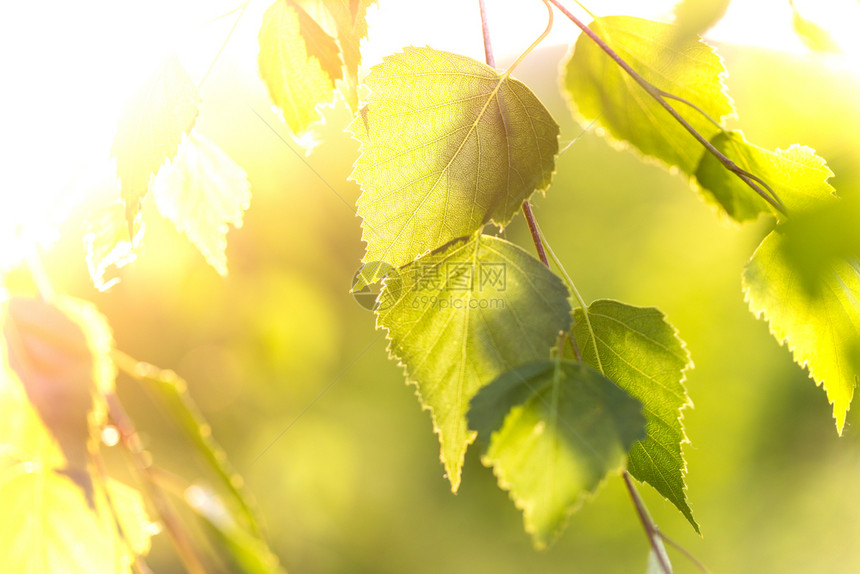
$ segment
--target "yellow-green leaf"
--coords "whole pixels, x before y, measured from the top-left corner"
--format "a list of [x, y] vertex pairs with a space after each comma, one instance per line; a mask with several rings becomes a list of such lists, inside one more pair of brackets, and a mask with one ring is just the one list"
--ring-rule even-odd
[[379, 298], [377, 325], [388, 330], [389, 353], [404, 366], [408, 383], [415, 384], [422, 405], [430, 411], [441, 445], [441, 458], [454, 491], [459, 486], [466, 448], [474, 441], [475, 433], [467, 427], [466, 415], [470, 400], [479, 389], [503, 373], [528, 362], [547, 358], [559, 332], [569, 329], [571, 317], [567, 290], [559, 279], [538, 261], [513, 244], [491, 236], [477, 236], [459, 240], [388, 275]]
[[684, 371], [693, 364], [674, 327], [667, 322], [662, 312], [655, 308], [640, 308], [609, 300], [598, 300], [588, 306], [588, 323], [582, 309], [575, 311], [573, 333], [584, 362], [600, 370], [621, 388], [642, 403], [647, 423], [647, 435], [631, 447], [628, 464], [629, 473], [638, 480], [648, 483], [679, 509], [698, 533], [699, 529], [687, 500], [684, 478], [687, 470], [681, 446], [688, 442], [682, 422], [684, 409], [692, 406], [684, 384]]
[[[94, 506], [89, 505], [79, 488], [66, 476], [43, 467], [40, 463], [28, 461], [0, 469], [0, 508], [4, 517], [0, 524], [0, 555], [4, 572], [19, 574], [131, 574], [134, 557], [148, 552], [151, 527], [139, 492], [115, 481], [110, 481], [107, 488], [97, 483]], [[121, 537], [106, 496], [110, 496], [110, 502], [123, 529]]]
[[340, 51], [334, 39], [297, 3], [290, 0], [278, 0], [265, 11], [259, 35], [259, 50], [258, 64], [261, 76], [267, 87], [271, 99], [282, 115], [283, 120], [295, 135], [303, 136], [310, 126], [321, 119], [317, 105], [333, 102], [335, 81], [342, 77]]
[[372, 91], [367, 104], [356, 117], [349, 128], [362, 145], [351, 177], [361, 185], [363, 191], [356, 205], [363, 220], [363, 238], [367, 245], [364, 262], [381, 261], [398, 267], [461, 236], [472, 234], [491, 221], [500, 226], [507, 224], [522, 204], [535, 190], [544, 190], [550, 182], [558, 149], [558, 125], [534, 94], [526, 86], [471, 58], [428, 48], [407, 48], [374, 67], [365, 81]]
[[[860, 374], [860, 264], [857, 250], [849, 257], [838, 257], [836, 251], [820, 252], [811, 277], [809, 271], [797, 265], [797, 259], [792, 257], [795, 247], [792, 227], [784, 226], [772, 232], [764, 239], [745, 268], [744, 277], [744, 290], [750, 309], [756, 316], [765, 318], [775, 339], [789, 348], [795, 361], [806, 368], [817, 385], [822, 385], [833, 408], [837, 431], [841, 434]], [[817, 238], [806, 236], [805, 240], [815, 249]]]
[[153, 198], [160, 212], [194, 243], [211, 266], [221, 275], [227, 275], [226, 240], [228, 224], [241, 228], [244, 211], [248, 208], [251, 197], [250, 188], [245, 171], [215, 144], [195, 131], [184, 141], [171, 164], [159, 173], [152, 186]]
[[[747, 172], [754, 174], [766, 182], [776, 194], [790, 213], [807, 210], [834, 198], [834, 190], [826, 181], [833, 175], [823, 159], [816, 155], [812, 149], [799, 145], [793, 145], [785, 150], [769, 151], [748, 142], [740, 132], [722, 132], [710, 141], [718, 150]], [[704, 155], [695, 174], [697, 180], [707, 198], [721, 207], [729, 216], [738, 221], [754, 219], [761, 213], [774, 213], [773, 209], [765, 200], [734, 174], [725, 169], [713, 155], [708, 153]]]
[[116, 157], [117, 173], [121, 183], [121, 193], [125, 206], [130, 237], [136, 235], [133, 224], [140, 210], [140, 204], [147, 192], [150, 180], [167, 160], [173, 158], [183, 137], [191, 131], [197, 118], [200, 98], [196, 85], [173, 53], [161, 65], [150, 79], [128, 103], [120, 120], [112, 148], [112, 155]]
[[[640, 86], [589, 38], [583, 33], [576, 42], [572, 56], [565, 66], [563, 86], [574, 112], [584, 121], [598, 120], [615, 139], [631, 144], [645, 155], [659, 160], [669, 166], [676, 166], [686, 173], [693, 174], [705, 150], [687, 131]], [[625, 16], [609, 16], [595, 19], [589, 27], [638, 73], [657, 88], [693, 103], [717, 122], [735, 112], [722, 80], [725, 70], [720, 57], [696, 36], [686, 36], [674, 25]], [[711, 139], [721, 129], [694, 109], [676, 100], [667, 100], [704, 138]]]
[[358, 108], [358, 97], [357, 93], [358, 79], [358, 69], [361, 61], [360, 46], [361, 40], [367, 37], [368, 29], [366, 18], [366, 13], [369, 6], [376, 3], [376, 0], [330, 0], [325, 3], [334, 16], [337, 29], [337, 38], [342, 51], [345, 75], [342, 91], [347, 102], [355, 112]]

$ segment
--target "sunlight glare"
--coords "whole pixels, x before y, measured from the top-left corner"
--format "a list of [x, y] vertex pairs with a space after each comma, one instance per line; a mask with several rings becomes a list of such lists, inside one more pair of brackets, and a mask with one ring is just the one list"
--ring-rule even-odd
[[89, 210], [119, 198], [119, 185], [109, 150], [124, 101], [148, 76], [168, 50], [176, 49], [197, 21], [212, 8], [202, 9], [203, 2], [171, 2], [164, 0], [144, 3], [104, 0], [84, 0], [80, 2], [15, 2], [4, 8], [4, 16], [0, 25], [0, 49], [4, 54], [4, 83], [7, 87], [0, 101], [0, 119], [2, 123], [4, 182], [0, 206], [0, 270], [17, 265], [23, 256], [58, 240], [57, 228], [72, 215], [85, 216]]

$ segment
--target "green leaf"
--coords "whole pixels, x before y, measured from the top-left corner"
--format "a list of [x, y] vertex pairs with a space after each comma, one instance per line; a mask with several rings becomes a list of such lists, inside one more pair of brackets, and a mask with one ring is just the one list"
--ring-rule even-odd
[[322, 119], [316, 106], [333, 102], [335, 81], [342, 77], [340, 51], [334, 39], [296, 2], [289, 0], [278, 0], [269, 7], [264, 14], [259, 36], [260, 48], [258, 62], [260, 73], [272, 100], [281, 113], [284, 121], [292, 132], [298, 136], [304, 135], [310, 126]]
[[[9, 367], [21, 382], [30, 403], [35, 409], [44, 425], [58, 443], [65, 459], [64, 472], [78, 484], [91, 502], [92, 498], [92, 482], [87, 469], [91, 428], [105, 419], [104, 402], [95, 402], [97, 392], [112, 389], [116, 374], [109, 356], [112, 346], [112, 336], [106, 321], [90, 304], [70, 299], [63, 300], [58, 306], [38, 298], [12, 297], [7, 303], [2, 329]], [[30, 437], [18, 437], [24, 443]]]
[[588, 307], [588, 315], [593, 337], [581, 308], [575, 311], [573, 333], [584, 362], [600, 370], [620, 387], [643, 404], [647, 422], [647, 436], [633, 446], [628, 459], [628, 470], [632, 476], [651, 485], [678, 508], [698, 533], [699, 528], [688, 505], [684, 480], [686, 468], [681, 445], [688, 442], [682, 423], [683, 409], [692, 406], [683, 383], [685, 369], [692, 366], [689, 356], [674, 327], [667, 323], [663, 314], [657, 308], [640, 308], [609, 300], [597, 300]]
[[421, 404], [430, 411], [441, 445], [441, 458], [454, 492], [458, 488], [466, 449], [476, 436], [467, 426], [466, 415], [470, 400], [480, 388], [505, 372], [525, 363], [546, 358], [560, 331], [566, 331], [570, 324], [569, 294], [561, 281], [538, 261], [513, 244], [491, 236], [477, 236], [459, 240], [400, 269], [399, 275], [389, 274], [379, 298], [377, 325], [388, 330], [389, 353], [405, 367], [407, 381], [416, 385]]
[[362, 146], [351, 177], [363, 187], [357, 206], [363, 221], [363, 240], [368, 244], [364, 262], [383, 261], [398, 267], [459, 237], [474, 233], [490, 221], [504, 227], [534, 190], [543, 190], [551, 183], [558, 146], [559, 127], [535, 95], [526, 86], [471, 58], [428, 48], [408, 47], [373, 68], [365, 81], [372, 91], [367, 105], [348, 127]]
[[[583, 121], [599, 120], [617, 140], [626, 141], [647, 156], [658, 159], [669, 166], [676, 166], [686, 173], [693, 174], [705, 150], [684, 128], [586, 35], [582, 33], [576, 42], [573, 54], [565, 67], [563, 86], [572, 107]], [[610, 16], [595, 19], [589, 27], [646, 80], [658, 88], [696, 105], [717, 122], [735, 112], [722, 80], [725, 69], [719, 56], [696, 36], [683, 36], [676, 26], [627, 16]], [[701, 134], [709, 140], [721, 129], [689, 106], [673, 100], [666, 100]]]
[[[806, 210], [825, 201], [834, 199], [834, 190], [826, 181], [833, 175], [823, 159], [816, 155], [813, 150], [805, 146], [793, 145], [786, 150], [778, 149], [773, 152], [747, 142], [741, 133], [732, 131], [718, 134], [711, 141], [715, 148], [732, 160], [741, 168], [763, 179], [777, 195], [790, 212]], [[774, 213], [772, 207], [734, 174], [725, 169], [711, 153], [703, 156], [695, 175], [707, 198], [724, 209], [729, 216], [740, 222], [755, 218], [761, 213]]]
[[[0, 550], [4, 572], [43, 574], [131, 574], [134, 557], [148, 553], [152, 529], [139, 492], [118, 482], [110, 481], [106, 487], [100, 483], [96, 484], [94, 505], [90, 505], [80, 490], [68, 477], [45, 468], [39, 462], [27, 461], [0, 470], [0, 504], [4, 518], [0, 523]], [[115, 516], [122, 528], [122, 534], [117, 530]]]
[[135, 236], [134, 221], [138, 216], [140, 205], [148, 190], [150, 180], [165, 162], [174, 157], [183, 136], [189, 134], [197, 118], [200, 98], [196, 85], [173, 53], [162, 64], [156, 72], [127, 105], [120, 120], [112, 147], [112, 155], [116, 157], [117, 173], [121, 183], [121, 194], [125, 205], [129, 236]]
[[860, 264], [856, 250], [851, 258], [834, 257], [834, 252], [817, 254], [821, 258], [811, 270], [796, 266], [795, 240], [810, 240], [814, 251], [816, 245], [815, 238], [804, 234], [792, 238], [792, 228], [783, 226], [767, 235], [745, 268], [743, 286], [750, 309], [755, 315], [768, 321], [771, 333], [780, 344], [786, 343], [797, 363], [806, 368], [817, 385], [822, 385], [833, 408], [837, 431], [841, 435], [860, 372]]
[[237, 228], [241, 227], [244, 210], [248, 208], [251, 197], [250, 188], [245, 171], [215, 144], [195, 131], [184, 141], [169, 168], [162, 170], [152, 184], [153, 197], [160, 212], [194, 243], [211, 266], [222, 276], [227, 275], [226, 246], [227, 225], [231, 224]]
[[509, 491], [515, 505], [523, 511], [526, 531], [531, 534], [536, 547], [543, 548], [557, 537], [569, 516], [589, 493], [593, 493], [607, 474], [623, 470], [627, 452], [633, 443], [644, 435], [645, 419], [642, 414], [642, 405], [594, 369], [576, 362], [544, 360], [527, 364], [504, 374], [482, 389], [474, 398], [469, 413], [470, 425], [489, 446], [482, 460], [485, 465], [492, 467], [502, 488]]

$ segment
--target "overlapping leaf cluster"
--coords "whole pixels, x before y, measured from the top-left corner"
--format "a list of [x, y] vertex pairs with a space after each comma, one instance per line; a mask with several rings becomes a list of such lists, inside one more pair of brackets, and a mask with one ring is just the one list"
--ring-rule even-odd
[[201, 101], [198, 89], [176, 55], [170, 54], [127, 104], [118, 125], [112, 149], [116, 161], [120, 192], [115, 201], [96, 208], [87, 222], [84, 240], [90, 274], [98, 289], [108, 289], [117, 279], [107, 279], [108, 269], [121, 267], [135, 259], [135, 250], [143, 235], [142, 211], [145, 200], [151, 191], [158, 211], [173, 223], [200, 251], [211, 266], [221, 275], [226, 275], [226, 236], [229, 224], [240, 228], [243, 214], [250, 204], [250, 188], [244, 170], [216, 145], [194, 129]]
[[[0, 314], [3, 342], [0, 367], [0, 502], [6, 514], [1, 529], [0, 549], [6, 569], [11, 572], [129, 572], [136, 557], [148, 553], [151, 528], [140, 492], [96, 472], [92, 460], [99, 431], [106, 422], [107, 408], [104, 397], [113, 390], [115, 369], [109, 355], [114, 342], [106, 320], [90, 305], [74, 299], [60, 299], [55, 305], [31, 297], [14, 297], [4, 301]], [[121, 531], [116, 528], [115, 519], [121, 524]], [[33, 556], [39, 556], [39, 564], [34, 563]]]
[[[459, 487], [466, 448], [479, 436], [486, 448], [483, 460], [524, 513], [525, 525], [539, 548], [547, 545], [560, 533], [568, 515], [610, 474], [625, 469], [628, 452], [639, 452], [635, 476], [652, 484], [680, 508], [695, 526], [684, 492], [681, 445], [686, 439], [680, 424], [680, 410], [690, 404], [681, 382], [688, 360], [680, 340], [656, 310], [640, 310], [614, 302], [617, 324], [598, 324], [582, 333], [580, 315], [572, 322], [569, 290], [560, 278], [520, 248], [482, 231], [488, 222], [504, 227], [533, 193], [549, 187], [558, 150], [558, 125], [526, 85], [471, 58], [427, 48], [406, 48], [373, 68], [365, 80], [371, 94], [349, 129], [362, 146], [352, 176], [363, 188], [357, 205], [367, 246], [358, 288], [388, 269], [376, 308], [377, 326], [387, 329], [391, 357], [401, 363], [424, 408], [429, 410], [441, 447], [441, 459], [453, 490]], [[585, 364], [566, 358], [558, 343], [574, 336], [580, 348], [600, 339], [599, 355], [584, 355]], [[630, 385], [629, 369], [613, 366], [627, 360], [640, 362], [645, 371]]]
[[[853, 229], [859, 212], [856, 202], [839, 200], [827, 180], [833, 175], [823, 159], [802, 144], [771, 151], [748, 142], [740, 132], [728, 131], [722, 121], [734, 111], [721, 79], [726, 72], [717, 54], [696, 36], [688, 34], [683, 27], [620, 16], [597, 18], [589, 28], [645, 78], [722, 157], [707, 151], [663, 107], [585, 35], [580, 37], [565, 68], [564, 86], [574, 110], [584, 119], [598, 119], [615, 139], [633, 145], [643, 154], [688, 174], [707, 200], [738, 223], [757, 218], [763, 213], [776, 215], [780, 225], [763, 240], [744, 272], [743, 288], [753, 314], [768, 319], [773, 336], [781, 343], [787, 343], [797, 363], [806, 367], [817, 385], [823, 385], [833, 408], [837, 429], [841, 434], [860, 371], [857, 355], [860, 348], [860, 303], [858, 297], [860, 246], [852, 238], [844, 237], [844, 229]], [[760, 182], [760, 190], [774, 199], [770, 203], [726, 167], [729, 161]], [[797, 256], [800, 251], [813, 264], [804, 266]]]

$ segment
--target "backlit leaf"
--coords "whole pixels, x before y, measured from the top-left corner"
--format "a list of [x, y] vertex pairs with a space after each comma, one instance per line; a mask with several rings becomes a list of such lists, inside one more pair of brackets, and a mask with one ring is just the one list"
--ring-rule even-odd
[[[583, 121], [598, 120], [614, 138], [631, 144], [644, 154], [692, 175], [696, 169], [705, 150], [680, 124], [586, 35], [582, 33], [576, 42], [573, 54], [565, 67], [563, 86], [573, 108]], [[696, 36], [685, 36], [676, 26], [627, 16], [609, 16], [595, 19], [589, 27], [646, 80], [659, 89], [684, 99], [697, 106], [717, 122], [735, 111], [722, 81], [725, 69], [719, 56]], [[678, 101], [667, 100], [700, 134], [709, 139], [721, 130], [697, 111]]]
[[683, 35], [701, 35], [720, 21], [725, 14], [730, 4], [730, 0], [680, 0], [674, 7], [675, 24], [679, 27]]
[[140, 224], [133, 239], [129, 238], [129, 228], [124, 217], [124, 210], [122, 201], [117, 201], [93, 211], [86, 220], [83, 240], [86, 253], [86, 260], [90, 275], [97, 289], [105, 291], [118, 282], [118, 277], [106, 278], [108, 270], [120, 268], [136, 259], [135, 249], [143, 236], [144, 224]]
[[112, 336], [104, 318], [88, 303], [67, 298], [57, 306], [38, 298], [13, 297], [7, 302], [3, 325], [3, 334], [8, 365], [21, 382], [28, 398], [43, 423], [57, 442], [66, 460], [64, 471], [73, 478], [91, 499], [92, 486], [87, 467], [91, 426], [104, 421], [105, 411], [103, 403], [94, 399], [99, 391], [108, 391], [114, 386], [115, 370], [109, 356], [112, 345]]
[[[740, 132], [725, 132], [717, 135], [711, 142], [716, 148], [743, 169], [763, 179], [772, 189], [790, 212], [808, 209], [824, 201], [834, 199], [833, 189], [826, 180], [833, 175], [823, 159], [815, 155], [813, 150], [804, 146], [794, 145], [785, 150], [778, 149], [774, 152], [759, 147], [746, 141]], [[695, 175], [706, 197], [722, 207], [730, 217], [738, 221], [754, 219], [761, 213], [774, 213], [769, 204], [734, 174], [725, 169], [711, 153], [703, 156]]]
[[657, 308], [640, 308], [609, 300], [597, 300], [588, 307], [588, 315], [594, 334], [593, 339], [581, 308], [575, 311], [573, 332], [584, 362], [600, 370], [620, 387], [643, 404], [643, 412], [647, 420], [647, 436], [636, 443], [630, 451], [627, 469], [633, 477], [652, 486], [680, 510], [698, 533], [699, 528], [688, 505], [684, 480], [686, 465], [680, 446], [688, 442], [682, 423], [683, 410], [692, 405], [683, 383], [685, 370], [692, 366], [689, 356], [674, 327], [667, 323], [663, 314]]
[[423, 406], [430, 411], [441, 445], [441, 458], [454, 491], [458, 488], [466, 448], [474, 441], [475, 433], [468, 428], [466, 416], [470, 400], [480, 388], [501, 374], [527, 362], [546, 358], [560, 331], [568, 330], [570, 323], [568, 293], [562, 282], [538, 261], [513, 244], [491, 236], [477, 236], [459, 240], [400, 269], [399, 274], [389, 273], [379, 299], [377, 326], [388, 330], [389, 353], [404, 366], [408, 382], [415, 384]]
[[797, 9], [793, 1], [790, 2], [793, 11], [792, 24], [795, 32], [807, 48], [813, 51], [836, 53], [842, 52], [838, 44], [827, 30], [815, 22], [804, 17]]
[[170, 166], [161, 171], [152, 186], [153, 198], [160, 212], [195, 244], [212, 267], [221, 275], [227, 275], [226, 246], [227, 226], [241, 227], [244, 210], [248, 208], [251, 197], [250, 188], [245, 171], [214, 143], [196, 132], [192, 132], [181, 146]]
[[358, 69], [361, 61], [360, 48], [360, 41], [367, 37], [368, 30], [366, 18], [367, 9], [377, 0], [317, 0], [325, 5], [332, 15], [335, 23], [337, 38], [344, 64], [344, 75], [342, 91], [347, 102], [354, 111], [358, 111], [358, 97], [357, 93], [358, 79]]
[[[745, 268], [744, 277], [744, 290], [750, 309], [755, 315], [768, 321], [771, 333], [778, 342], [787, 344], [796, 362], [806, 368], [817, 385], [822, 385], [833, 408], [837, 430], [841, 435], [860, 372], [860, 260], [855, 252], [851, 258], [834, 257], [834, 252], [818, 254], [821, 259], [815, 266], [813, 278], [806, 269], [797, 267], [791, 231], [783, 226], [772, 232], [764, 239]], [[810, 282], [816, 287], [810, 291]], [[817, 244], [813, 239], [813, 250]]]
[[147, 192], [150, 180], [167, 160], [173, 158], [183, 137], [191, 131], [197, 118], [200, 101], [200, 97], [196, 86], [175, 55], [170, 55], [150, 79], [127, 105], [120, 120], [112, 148], [112, 155], [116, 157], [117, 173], [121, 183], [121, 194], [125, 205], [129, 236], [135, 235], [134, 222], [139, 212], [140, 204]]
[[523, 511], [526, 531], [530, 533], [536, 546], [542, 548], [555, 539], [565, 525], [567, 518], [589, 493], [593, 493], [607, 474], [622, 471], [628, 449], [644, 435], [645, 419], [641, 413], [642, 405], [597, 371], [580, 363], [561, 360], [546, 360], [527, 364], [504, 374], [484, 388], [473, 399], [469, 415], [470, 425], [488, 445], [482, 462], [492, 467], [502, 488], [508, 490], [517, 507]]
[[334, 96], [335, 80], [342, 77], [342, 62], [339, 49], [334, 39], [296, 2], [289, 0], [278, 0], [265, 11], [259, 35], [260, 48], [258, 62], [260, 73], [273, 102], [280, 112], [284, 121], [296, 136], [303, 136], [311, 125], [322, 118], [317, 110], [318, 105], [333, 102]]
[[[3, 510], [3, 519], [0, 523], [0, 552], [4, 572], [27, 574], [130, 574], [134, 556], [148, 553], [151, 530], [140, 492], [112, 480], [106, 489], [99, 482], [96, 486], [94, 506], [90, 506], [78, 487], [65, 476], [48, 469], [35, 462], [23, 462], [0, 470], [0, 506]], [[123, 534], [119, 534], [106, 494], [116, 512]]]
[[410, 47], [375, 66], [365, 80], [371, 91], [367, 106], [358, 114], [349, 128], [362, 145], [351, 177], [363, 187], [356, 210], [363, 219], [363, 239], [367, 244], [364, 262], [383, 261], [398, 267], [461, 236], [472, 234], [491, 221], [500, 226], [505, 225], [534, 190], [544, 190], [550, 182], [558, 149], [559, 127], [535, 95], [521, 82], [499, 74], [487, 65], [467, 57], [431, 49]]

